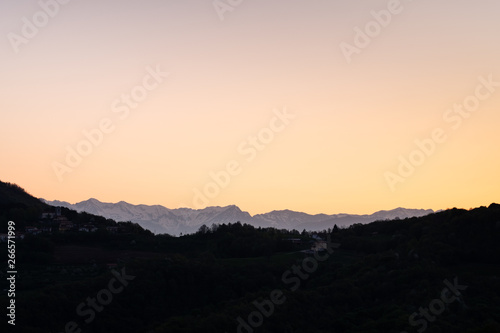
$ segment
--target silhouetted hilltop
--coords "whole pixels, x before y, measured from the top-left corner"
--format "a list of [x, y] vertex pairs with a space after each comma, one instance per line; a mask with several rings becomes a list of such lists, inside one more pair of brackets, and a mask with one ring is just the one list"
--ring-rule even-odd
[[0, 204], [4, 207], [10, 205], [23, 205], [26, 207], [30, 207], [34, 208], [41, 209], [48, 207], [48, 205], [28, 193], [21, 187], [15, 184], [0, 181]]

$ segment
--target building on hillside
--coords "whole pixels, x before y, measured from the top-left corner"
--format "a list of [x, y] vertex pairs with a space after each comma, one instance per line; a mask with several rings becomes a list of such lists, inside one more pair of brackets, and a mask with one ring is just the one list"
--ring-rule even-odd
[[59, 227], [59, 231], [62, 232], [69, 231], [73, 229], [74, 228], [74, 224], [70, 221], [67, 220], [65, 221], [60, 222]]
[[41, 233], [41, 230], [36, 227], [31, 226], [27, 226], [26, 228], [25, 226], [25, 233], [28, 234], [37, 235]]
[[298, 238], [290, 238], [286, 239], [286, 240], [294, 244], [302, 244], [302, 239]]
[[40, 218], [43, 219], [52, 219], [56, 217], [56, 213], [52, 212], [43, 212], [42, 214], [41, 212]]
[[52, 227], [48, 226], [43, 226], [40, 228], [41, 232], [46, 233], [52, 233]]
[[115, 226], [107, 226], [106, 229], [108, 232], [113, 233], [117, 233], [119, 231], [119, 227]]
[[322, 240], [320, 240], [313, 243], [310, 251], [315, 252], [321, 252], [327, 250], [329, 246], [331, 250], [332, 249], [336, 249], [340, 248], [341, 243], [331, 243], [333, 242], [327, 243], [329, 242]]
[[69, 222], [69, 220], [65, 217], [67, 216], [64, 216], [60, 215], [62, 216], [57, 216], [54, 218], [54, 222], [62, 223], [63, 222]]
[[97, 231], [97, 228], [93, 225], [88, 224], [86, 225], [81, 226], [78, 230], [81, 232], [93, 232]]
[[317, 252], [321, 252], [327, 249], [328, 245], [326, 241], [322, 240], [317, 240], [319, 241], [314, 242], [311, 248], [312, 251]]

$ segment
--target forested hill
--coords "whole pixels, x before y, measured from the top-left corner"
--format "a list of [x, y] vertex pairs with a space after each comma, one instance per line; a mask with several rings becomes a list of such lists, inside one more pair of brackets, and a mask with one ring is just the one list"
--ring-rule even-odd
[[48, 206], [40, 200], [34, 197], [29, 194], [22, 188], [15, 184], [0, 181], [0, 207], [3, 211], [10, 206], [28, 207], [36, 209], [42, 209], [50, 206]]
[[[254, 227], [236, 222], [202, 227], [196, 233], [179, 237], [152, 234], [141, 229], [100, 228], [96, 231], [66, 230], [49, 233], [27, 234], [16, 243], [18, 274], [16, 285], [16, 331], [28, 333], [35, 332], [267, 332], [344, 332], [367, 333], [433, 332], [500, 333], [500, 204], [470, 210], [451, 209], [423, 217], [373, 223], [342, 228], [334, 226], [322, 232], [314, 232]], [[6, 305], [6, 275], [2, 269], [0, 303]], [[6, 267], [6, 243], [0, 243], [1, 267]], [[3, 217], [11, 213], [1, 211]], [[95, 307], [88, 302], [93, 299]]]

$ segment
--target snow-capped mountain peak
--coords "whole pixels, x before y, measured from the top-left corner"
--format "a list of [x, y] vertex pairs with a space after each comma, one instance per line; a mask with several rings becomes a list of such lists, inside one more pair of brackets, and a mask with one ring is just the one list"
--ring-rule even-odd
[[321, 230], [331, 228], [335, 225], [340, 226], [346, 226], [356, 223], [367, 223], [380, 220], [421, 216], [433, 213], [433, 210], [415, 209], [407, 209], [399, 207], [393, 210], [376, 212], [370, 215], [338, 214], [317, 214], [313, 215], [302, 212], [298, 212], [290, 210], [276, 210], [263, 214], [252, 216], [235, 205], [223, 206], [213, 206], [200, 209], [182, 208], [170, 209], [160, 205], [135, 205], [122, 201], [115, 203], [105, 203], [93, 198], [74, 204], [62, 201], [49, 201], [41, 199], [50, 205], [66, 207], [81, 212], [85, 212], [110, 218], [118, 222], [132, 221], [155, 233], [164, 233], [175, 234], [196, 232], [202, 225], [211, 226], [212, 224], [233, 223], [237, 222], [246, 223], [256, 226], [273, 227], [281, 229], [313, 230]]

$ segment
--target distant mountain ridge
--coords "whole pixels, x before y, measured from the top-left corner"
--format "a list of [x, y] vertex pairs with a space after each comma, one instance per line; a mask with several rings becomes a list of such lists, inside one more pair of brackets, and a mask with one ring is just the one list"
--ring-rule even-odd
[[134, 222], [155, 233], [165, 233], [176, 235], [183, 233], [191, 233], [197, 231], [201, 225], [207, 225], [239, 222], [264, 227], [272, 227], [280, 229], [296, 229], [300, 231], [304, 229], [315, 231], [331, 228], [336, 224], [340, 226], [347, 226], [357, 223], [368, 223], [378, 220], [413, 217], [418, 217], [434, 213], [432, 209], [414, 209], [398, 208], [386, 211], [382, 210], [368, 215], [344, 214], [317, 214], [313, 215], [289, 210], [274, 211], [253, 216], [234, 205], [222, 207], [214, 206], [196, 210], [197, 209], [184, 208], [170, 209], [160, 205], [134, 205], [121, 201], [117, 203], [105, 203], [93, 198], [73, 204], [62, 201], [51, 201], [40, 199], [51, 206], [61, 206], [81, 212], [85, 212], [124, 222], [129, 221]]

